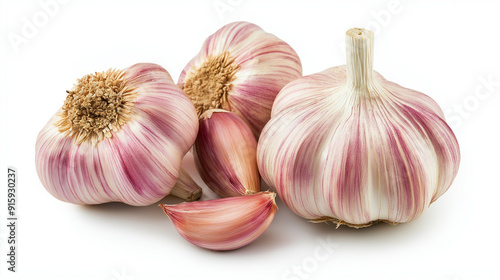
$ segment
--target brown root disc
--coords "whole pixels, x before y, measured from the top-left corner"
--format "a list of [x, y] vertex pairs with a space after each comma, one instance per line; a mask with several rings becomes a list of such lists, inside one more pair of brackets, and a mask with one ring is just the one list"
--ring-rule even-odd
[[200, 116], [206, 111], [212, 109], [228, 109], [228, 96], [235, 78], [235, 74], [240, 67], [234, 63], [234, 59], [230, 56], [229, 52], [225, 52], [218, 55], [208, 57], [199, 68], [193, 68], [186, 74], [186, 78], [184, 82], [183, 90], [189, 97], [195, 106], [198, 116]]
[[117, 131], [129, 120], [137, 94], [135, 93], [134, 89], [127, 86], [123, 78], [124, 71], [108, 69], [110, 70], [86, 75], [78, 80], [71, 91], [67, 91], [68, 94], [59, 115], [60, 119], [55, 124], [61, 132], [67, 133], [71, 137], [73, 137], [76, 144], [79, 144], [85, 141], [91, 141], [94, 145], [101, 141], [106, 137], [112, 137], [111, 130]]

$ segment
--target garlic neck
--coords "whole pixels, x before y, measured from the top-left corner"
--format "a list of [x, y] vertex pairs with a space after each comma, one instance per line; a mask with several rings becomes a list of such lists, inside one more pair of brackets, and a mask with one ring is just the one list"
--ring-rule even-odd
[[370, 97], [370, 89], [372, 89], [373, 81], [373, 65], [374, 33], [370, 30], [358, 28], [354, 28], [346, 31], [346, 51], [347, 85], [350, 89], [357, 93], [361, 96]]

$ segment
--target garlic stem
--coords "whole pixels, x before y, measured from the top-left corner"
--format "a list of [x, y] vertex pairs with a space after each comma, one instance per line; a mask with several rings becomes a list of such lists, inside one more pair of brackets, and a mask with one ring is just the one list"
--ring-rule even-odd
[[202, 196], [202, 190], [186, 171], [182, 168], [181, 168], [178, 179], [175, 185], [171, 190], [170, 194], [185, 200], [189, 202], [197, 200]]
[[358, 28], [354, 28], [346, 31], [346, 50], [347, 86], [359, 94], [369, 98], [373, 82], [373, 61], [374, 39], [374, 33], [370, 30]]

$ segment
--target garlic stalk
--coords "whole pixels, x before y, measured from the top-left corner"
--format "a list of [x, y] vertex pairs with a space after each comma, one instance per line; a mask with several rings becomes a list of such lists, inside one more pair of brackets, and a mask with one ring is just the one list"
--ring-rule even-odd
[[244, 246], [252, 242], [264, 233], [269, 226], [273, 219], [277, 209], [275, 202], [275, 193], [269, 192], [262, 192], [257, 194], [219, 199], [214, 200], [183, 203], [176, 205], [159, 204], [173, 223], [179, 233], [187, 240], [193, 244], [203, 248], [220, 251], [233, 250]]
[[275, 36], [248, 22], [234, 22], [223, 27], [206, 39], [199, 53], [186, 65], [179, 78], [178, 83], [190, 98], [195, 106], [199, 117], [208, 109], [223, 109], [235, 113], [247, 123], [254, 134], [257, 138], [270, 116], [271, 108], [276, 96], [283, 86], [302, 75], [302, 69], [299, 57], [289, 45]]
[[330, 68], [322, 72], [301, 78], [290, 83], [280, 92], [274, 104], [271, 119], [264, 129], [259, 140], [257, 155], [259, 170], [265, 182], [276, 189], [280, 197], [296, 214], [313, 221], [331, 221], [355, 227], [364, 227], [378, 221], [382, 221], [395, 224], [410, 221], [418, 217], [433, 202], [446, 192], [457, 174], [460, 160], [459, 146], [454, 134], [445, 121], [443, 112], [433, 99], [423, 94], [388, 81], [373, 69], [373, 31], [356, 28], [348, 31], [346, 36], [347, 56], [347, 65]]
[[[178, 178], [182, 158], [194, 143], [198, 128], [196, 111], [188, 97], [175, 84], [166, 70], [157, 64], [140, 63], [123, 70], [111, 70], [87, 75], [77, 81], [73, 89], [69, 91], [63, 106], [49, 121], [39, 134], [36, 143], [36, 166], [39, 178], [46, 189], [55, 197], [63, 201], [78, 204], [98, 204], [113, 201], [120, 201], [132, 205], [148, 205], [156, 202], [171, 192]], [[196, 187], [190, 187], [189, 191], [182, 192], [188, 197], [192, 191], [200, 191]]]
[[200, 118], [198, 135], [194, 147], [194, 158], [197, 169], [201, 177], [210, 189], [222, 197], [228, 197], [256, 193], [260, 191], [260, 177], [257, 166], [256, 157], [257, 142], [251, 131], [242, 119], [235, 114], [221, 109], [213, 109], [204, 112]]

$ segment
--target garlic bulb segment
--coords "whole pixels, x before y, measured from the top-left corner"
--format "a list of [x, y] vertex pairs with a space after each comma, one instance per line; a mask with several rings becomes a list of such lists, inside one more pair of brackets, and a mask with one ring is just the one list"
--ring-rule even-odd
[[195, 201], [201, 198], [202, 192], [201, 188], [192, 178], [187, 171], [182, 168], [181, 167], [178, 179], [176, 183], [170, 192], [170, 194], [183, 199], [188, 202]]
[[141, 63], [122, 70], [110, 70], [87, 75], [79, 79], [67, 96], [62, 108], [51, 118], [39, 134], [36, 143], [36, 169], [43, 186], [55, 197], [63, 201], [78, 204], [97, 204], [114, 201], [119, 201], [136, 206], [151, 205], [170, 193], [178, 178], [182, 159], [194, 142], [198, 128], [198, 120], [195, 109], [188, 97], [181, 91], [164, 68], [155, 64]]
[[219, 251], [233, 250], [244, 246], [252, 242], [264, 233], [271, 223], [275, 215], [277, 208], [275, 201], [275, 193], [269, 192], [263, 192], [251, 195], [185, 203], [174, 205], [159, 204], [173, 223], [179, 233], [187, 240], [193, 244], [203, 248]]
[[416, 218], [449, 188], [458, 171], [460, 159], [459, 145], [450, 127], [446, 124], [442, 110], [431, 98], [419, 92], [402, 87], [385, 79], [373, 69], [373, 33], [368, 30], [356, 28], [348, 31], [346, 36], [347, 56], [347, 65], [330, 68], [322, 72], [301, 78], [290, 83], [280, 92], [274, 104], [271, 119], [264, 129], [259, 140], [257, 155], [258, 164], [261, 175], [267, 184], [276, 188], [279, 196], [296, 214], [313, 221], [331, 221], [355, 227], [365, 227], [379, 220], [394, 224], [411, 221]]
[[199, 117], [208, 109], [224, 109], [239, 115], [248, 125], [257, 138], [269, 118], [273, 102], [280, 89], [291, 81], [302, 76], [302, 68], [300, 60], [297, 54], [288, 44], [257, 26], [247, 22], [235, 22], [226, 25], [206, 39], [199, 53], [186, 65], [179, 78], [178, 83], [191, 99], [195, 106]]
[[204, 112], [200, 118], [198, 135], [195, 142], [194, 149], [194, 156], [195, 164], [200, 175], [209, 188], [222, 197], [229, 197], [256, 193], [260, 191], [260, 177], [257, 166], [256, 157], [257, 142], [251, 131], [243, 120], [235, 114], [221, 109], [214, 109]]

